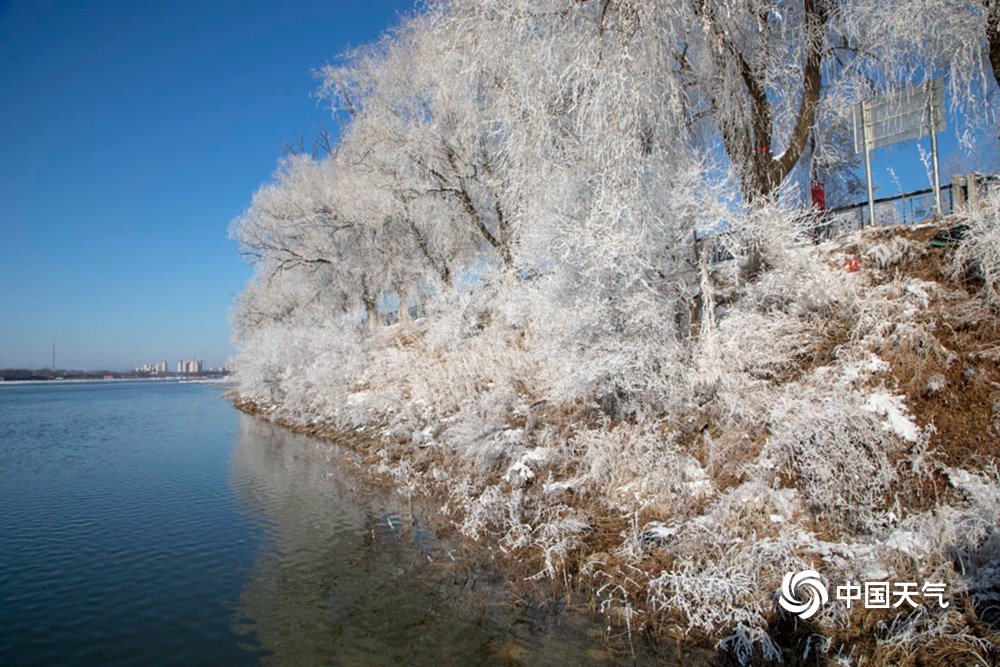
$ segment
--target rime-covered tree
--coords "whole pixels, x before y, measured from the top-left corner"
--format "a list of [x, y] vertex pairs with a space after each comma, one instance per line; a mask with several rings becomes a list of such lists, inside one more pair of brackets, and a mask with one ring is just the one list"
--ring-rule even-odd
[[[795, 0], [791, 2], [748, 0], [688, 0], [663, 9], [674, 14], [674, 21], [662, 38], [672, 44], [676, 59], [675, 73], [686, 83], [691, 124], [710, 122], [734, 169], [746, 202], [772, 196], [800, 161], [817, 124], [846, 114], [854, 103], [876, 92], [945, 72], [958, 105], [974, 106], [990, 95], [990, 84], [982, 78], [997, 50], [997, 2], [912, 0], [882, 1]], [[619, 4], [609, 0], [607, 8]]]
[[[488, 285], [499, 274], [517, 296], [521, 317], [538, 325], [543, 343], [592, 353], [598, 341], [614, 362], [590, 379], [602, 381], [660, 365], [656, 350], [691, 335], [699, 281], [692, 249], [694, 232], [733, 217], [734, 209], [717, 188], [718, 162], [728, 162], [733, 182], [752, 211], [770, 202], [800, 163], [818, 123], [839, 127], [854, 103], [877, 90], [948, 71], [952, 87], [986, 111], [993, 81], [983, 83], [996, 42], [996, 3], [975, 1], [775, 0], [511, 0], [433, 0], [374, 45], [355, 50], [322, 71], [323, 91], [344, 123], [336, 147], [328, 144], [322, 159], [291, 155], [234, 226], [234, 234], [257, 266], [257, 276], [238, 311], [245, 322], [316, 323], [321, 314], [376, 323], [387, 304], [398, 300], [402, 312], [433, 294]], [[632, 331], [644, 327], [642, 355], [618, 355]], [[826, 167], [836, 167], [834, 130], [820, 140]], [[928, 23], [915, 28], [917, 6]], [[576, 358], [578, 368], [603, 368]]]
[[821, 99], [823, 84], [823, 61], [828, 49], [826, 39], [833, 9], [826, 0], [808, 0], [786, 3], [690, 0], [687, 4], [690, 11], [683, 34], [665, 36], [676, 44], [677, 72], [695, 92], [693, 116], [704, 113], [715, 121], [725, 150], [737, 174], [744, 197], [749, 202], [772, 195], [796, 165], [806, 147]]
[[[323, 90], [336, 112], [346, 114], [354, 130], [349, 138], [357, 163], [380, 173], [392, 184], [393, 197], [405, 208], [423, 247], [450, 246], [449, 259], [434, 260], [443, 279], [450, 280], [456, 262], [470, 264], [473, 256], [489, 249], [505, 266], [510, 266], [512, 240], [494, 168], [494, 146], [489, 137], [488, 121], [477, 104], [476, 92], [455, 69], [455, 57], [428, 26], [426, 17], [417, 17], [398, 29], [392, 38], [350, 53], [339, 66], [327, 66], [323, 71]], [[447, 219], [450, 229], [440, 223]]]

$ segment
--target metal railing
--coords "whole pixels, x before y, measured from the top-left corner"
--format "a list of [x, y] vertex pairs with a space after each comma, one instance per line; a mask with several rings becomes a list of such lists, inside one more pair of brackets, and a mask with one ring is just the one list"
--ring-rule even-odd
[[[935, 217], [934, 189], [928, 188], [891, 196], [874, 199], [875, 209], [876, 225], [881, 226], [903, 224], [915, 224]], [[837, 236], [872, 225], [867, 201], [846, 206], [832, 208], [827, 211], [827, 215], [831, 220], [831, 226], [840, 232], [831, 236]], [[942, 215], [949, 215], [953, 210], [952, 184], [947, 184], [940, 187], [942, 194]], [[947, 197], [943, 196], [947, 190]]]
[[[876, 226], [916, 224], [932, 219], [936, 216], [934, 189], [928, 188], [875, 199]], [[803, 214], [802, 221], [814, 241], [838, 238], [871, 225], [868, 201], [832, 208], [822, 212], [812, 211]], [[971, 174], [954, 176], [951, 184], [942, 185], [942, 215], [949, 215], [969, 205], [974, 205], [988, 192], [1000, 187], [1000, 174], [987, 175]], [[724, 230], [695, 239], [695, 256], [699, 257], [701, 252], [706, 252], [709, 262], [714, 264], [734, 259], [734, 255], [744, 255], [748, 249], [746, 240], [737, 238], [732, 232]]]

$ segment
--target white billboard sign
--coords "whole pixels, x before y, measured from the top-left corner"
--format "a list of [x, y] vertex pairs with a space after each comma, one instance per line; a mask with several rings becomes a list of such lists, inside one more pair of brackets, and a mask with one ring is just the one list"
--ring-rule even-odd
[[909, 140], [913, 140], [930, 134], [933, 164], [933, 187], [935, 195], [935, 209], [938, 216], [942, 214], [939, 177], [937, 133], [945, 129], [944, 91], [941, 79], [935, 79], [923, 84], [908, 87], [872, 100], [859, 103], [854, 108], [854, 148], [857, 153], [864, 152], [869, 204], [869, 221], [875, 223], [875, 205], [871, 169], [871, 150]]
[[868, 138], [870, 150], [909, 140], [914, 140], [926, 135], [933, 119], [934, 131], [939, 132], [946, 130], [943, 85], [941, 79], [935, 79], [925, 84], [916, 85], [855, 105], [854, 110], [854, 147], [857, 154], [865, 151], [864, 138]]

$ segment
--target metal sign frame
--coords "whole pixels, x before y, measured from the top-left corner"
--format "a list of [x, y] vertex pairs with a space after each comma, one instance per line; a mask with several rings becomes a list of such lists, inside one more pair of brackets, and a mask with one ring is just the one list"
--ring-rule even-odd
[[941, 79], [937, 78], [924, 83], [912, 86], [869, 100], [862, 101], [854, 107], [854, 147], [856, 153], [864, 152], [869, 204], [869, 221], [875, 223], [874, 196], [871, 167], [871, 150], [905, 141], [918, 139], [929, 133], [931, 144], [936, 215], [941, 215], [941, 201], [937, 133], [946, 129], [944, 102], [944, 87]]

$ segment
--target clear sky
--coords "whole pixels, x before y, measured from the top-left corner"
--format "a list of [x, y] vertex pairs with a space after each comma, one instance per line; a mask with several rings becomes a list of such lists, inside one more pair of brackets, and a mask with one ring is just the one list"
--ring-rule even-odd
[[[173, 369], [177, 359], [197, 356], [213, 366], [222, 364], [231, 352], [227, 312], [251, 272], [226, 234], [229, 222], [246, 208], [254, 191], [273, 172], [284, 144], [333, 126], [322, 103], [313, 96], [318, 83], [311, 73], [347, 48], [370, 42], [413, 6], [412, 0], [241, 0], [101, 1], [0, 0], [0, 367], [49, 367], [54, 338], [57, 368], [128, 368], [165, 359]], [[885, 170], [894, 164], [904, 190], [928, 186], [916, 148], [912, 147], [879, 151], [875, 168], [880, 195], [899, 191]], [[955, 157], [955, 136], [951, 127], [943, 136], [942, 180], [968, 161]]]
[[166, 359], [173, 370], [177, 359], [197, 356], [210, 365], [221, 365], [231, 352], [227, 312], [251, 272], [226, 234], [229, 222], [246, 208], [254, 191], [273, 172], [284, 144], [334, 125], [315, 93], [313, 71], [347, 48], [371, 42], [413, 6], [412, 0], [332, 0], [275, 2], [266, 0], [74, 1], [0, 0], [0, 367], [49, 367], [55, 338], [57, 368], [127, 368]]

